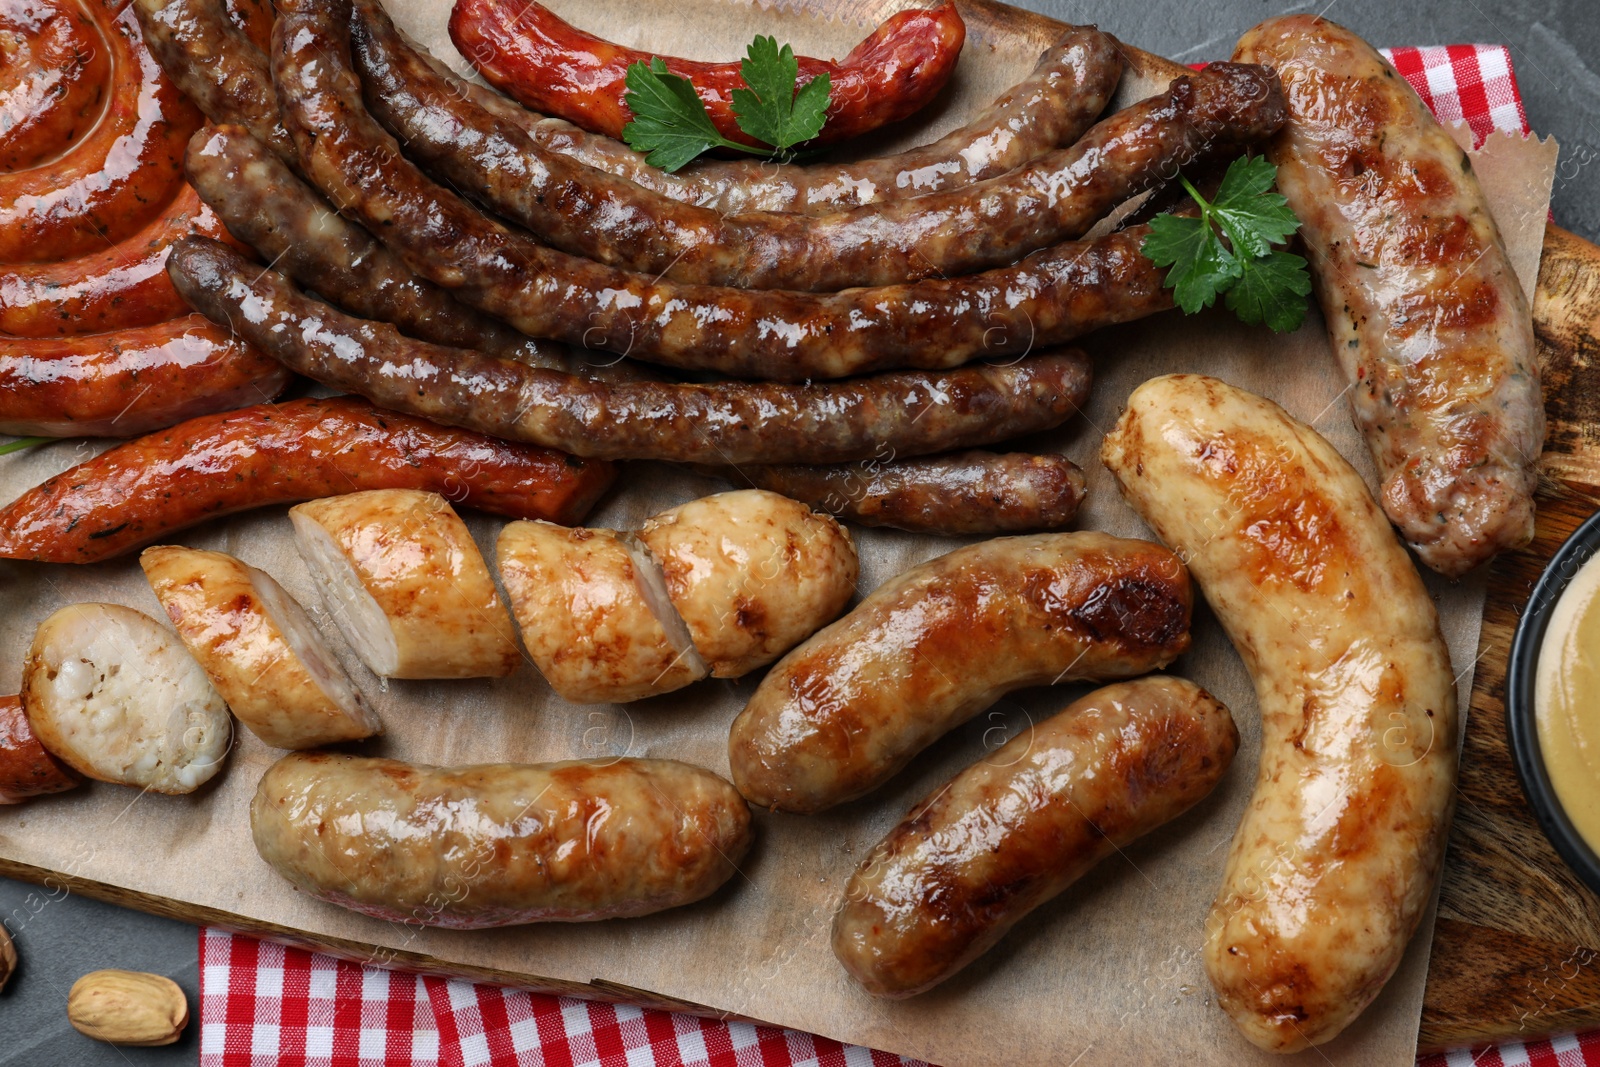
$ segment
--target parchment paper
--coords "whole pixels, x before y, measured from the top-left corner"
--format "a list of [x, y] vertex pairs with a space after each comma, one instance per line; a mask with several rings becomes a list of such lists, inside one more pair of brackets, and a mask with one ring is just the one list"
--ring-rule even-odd
[[[645, 919], [470, 933], [409, 929], [366, 919], [297, 894], [262, 863], [250, 843], [246, 808], [261, 772], [279, 755], [242, 730], [225, 774], [195, 797], [163, 797], [102, 784], [0, 813], [0, 856], [179, 902], [180, 915], [196, 906], [379, 949], [373, 958], [420, 952], [439, 964], [583, 983], [614, 997], [620, 986], [948, 1064], [1250, 1064], [1275, 1060], [1244, 1042], [1215, 1006], [1199, 957], [1203, 923], [1257, 766], [1258, 719], [1251, 684], [1221, 630], [1203, 607], [1196, 618], [1194, 650], [1173, 668], [1209, 688], [1233, 708], [1244, 743], [1224, 784], [1194, 811], [1102, 864], [1069, 893], [1024, 921], [1002, 944], [949, 983], [911, 1002], [881, 1003], [858, 991], [832, 957], [826, 938], [836, 899], [857, 860], [920, 798], [952, 774], [1083, 692], [1082, 688], [1019, 692], [937, 744], [889, 786], [842, 810], [814, 817], [758, 815], [759, 841], [735, 880], [708, 902]], [[623, 707], [574, 707], [554, 697], [530, 665], [504, 681], [381, 684], [355, 661], [322, 610], [279, 508], [210, 523], [175, 537], [180, 543], [230, 552], [272, 573], [310, 609], [381, 712], [390, 732], [363, 750], [422, 762], [451, 763], [615, 755], [674, 756], [727, 773], [726, 729], [757, 683], [706, 681], [680, 693]], [[1314, 312], [1301, 332], [1287, 338], [1240, 326], [1225, 315], [1165, 316], [1091, 337], [1099, 375], [1087, 416], [1028, 445], [1065, 451], [1084, 467], [1091, 489], [1078, 526], [1149, 537], [1095, 457], [1100, 440], [1136, 384], [1160, 372], [1199, 370], [1272, 397], [1319, 429], [1370, 478], [1371, 462], [1350, 421], [1340, 379]], [[817, 18], [830, 0], [810, 0], [772, 12], [731, 0], [642, 5], [622, 0], [554, 0], [556, 10], [603, 35], [667, 52], [733, 59], [756, 32], [773, 33], [803, 53], [841, 55], [866, 32], [860, 24]], [[16, 691], [22, 656], [38, 621], [63, 604], [91, 599], [122, 603], [162, 616], [133, 558], [81, 568], [0, 562], [0, 691]], [[1053, 29], [1047, 19], [1004, 9], [976, 8], [956, 82], [930, 122], [878, 142], [880, 152], [951, 128], [1028, 72]], [[1556, 146], [1499, 137], [1476, 160], [1526, 287], [1532, 290]], [[1414, 1049], [1432, 917], [1375, 1005], [1339, 1040], [1298, 1057], [1307, 1062], [1409, 1065]], [[654, 464], [634, 464], [590, 524], [632, 528], [649, 514], [727, 485]], [[1466, 710], [1481, 613], [1482, 577], [1451, 585], [1432, 576]], [[863, 594], [906, 567], [956, 547], [957, 540], [857, 529]], [[104, 443], [64, 442], [0, 461], [0, 500], [87, 458]], [[402, 26], [462, 69], [443, 29], [447, 0], [397, 0], [391, 4]], [[873, 24], [904, 2], [863, 0], [847, 10]], [[500, 520], [470, 514], [472, 530], [488, 555]], [[1145, 96], [1151, 83], [1130, 78], [1122, 97]]]

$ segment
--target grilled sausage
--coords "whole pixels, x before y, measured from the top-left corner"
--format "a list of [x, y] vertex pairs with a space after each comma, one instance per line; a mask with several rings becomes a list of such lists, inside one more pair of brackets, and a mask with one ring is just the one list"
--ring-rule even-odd
[[852, 875], [832, 924], [832, 950], [849, 973], [873, 995], [909, 997], [944, 981], [996, 944], [1018, 920], [1064, 891], [1104, 858], [1180, 815], [1209, 794], [1227, 771], [1238, 744], [1238, 732], [1226, 707], [1194, 684], [1179, 678], [1152, 677], [1100, 688], [1016, 737], [929, 794], [867, 856]]
[[733, 382], [702, 384], [599, 382], [403, 338], [386, 325], [349, 318], [296, 292], [280, 275], [251, 266], [229, 249], [203, 239], [189, 239], [176, 246], [168, 267], [185, 298], [219, 322], [234, 322], [243, 335], [295, 370], [337, 388], [359, 392], [384, 406], [505, 438], [547, 444], [588, 456], [669, 460], [689, 463], [838, 462], [871, 456], [884, 447], [909, 456], [999, 440], [1061, 424], [1075, 413], [1088, 395], [1089, 361], [1076, 349], [1043, 354], [1003, 367], [974, 367], [939, 373], [904, 372], [840, 383], [805, 385]]
[[856, 464], [825, 466], [747, 466], [726, 472], [726, 478], [785, 495], [859, 524], [941, 535], [1014, 533], [1063, 528], [1072, 521], [1085, 494], [1084, 476], [1078, 466], [1064, 456], [1021, 453], [998, 454], [975, 451], [913, 459], [870, 460]]
[[352, 50], [368, 106], [415, 158], [451, 184], [526, 226], [543, 242], [574, 255], [682, 282], [751, 288], [829, 291], [959, 274], [1005, 265], [1038, 248], [1079, 237], [1117, 204], [1167, 177], [1199, 154], [1224, 151], [1274, 133], [1283, 121], [1283, 103], [1272, 73], [1262, 68], [1219, 63], [1174, 82], [1170, 90], [1105, 119], [1070, 147], [1055, 150], [1005, 175], [961, 189], [859, 207], [825, 217], [763, 212], [735, 217], [677, 202], [544, 149], [449, 85], [404, 42], [377, 0], [356, 0]]
[[0, 696], [0, 804], [16, 804], [33, 797], [66, 791], [76, 787], [81, 781], [77, 774], [50, 754], [39, 741], [28, 721], [19, 696]]
[[571, 761], [537, 765], [498, 764], [445, 768], [326, 753], [286, 755], [264, 773], [251, 807], [251, 833], [261, 857], [295, 886], [322, 900], [388, 921], [460, 929], [477, 929], [541, 921], [585, 921], [642, 915], [704, 899], [732, 876], [752, 837], [747, 805], [725, 781], [708, 771], [671, 760]]
[[0, 69], [0, 172], [25, 170], [63, 152], [92, 128], [102, 111], [111, 77], [109, 55], [82, 7], [71, 0], [45, 0], [31, 3], [9, 3], [0, 9], [0, 34], [6, 41], [6, 62]]
[[1008, 692], [1022, 686], [1134, 676], [1164, 666], [1188, 648], [1192, 601], [1188, 575], [1179, 559], [1157, 545], [1090, 532], [1002, 538], [963, 548], [913, 568], [874, 590], [854, 610], [788, 654], [769, 672], [729, 732], [733, 781], [751, 803], [779, 810], [809, 814], [860, 796], [886, 782], [929, 744]]
[[64, 155], [47, 165], [0, 175], [0, 262], [31, 262], [64, 258], [102, 249], [107, 241], [118, 242], [139, 230], [180, 190], [183, 146], [200, 123], [200, 115], [167, 78], [143, 44], [131, 5], [119, 9], [113, 0], [86, 0], [85, 7], [97, 23], [110, 54], [113, 81], [107, 110], [96, 126]]
[[1208, 918], [1204, 961], [1221, 1006], [1254, 1044], [1287, 1053], [1332, 1039], [1377, 996], [1399, 962], [1437, 885], [1455, 794], [1458, 728], [1455, 684], [1434, 605], [1415, 568], [1356, 472], [1323, 438], [1270, 402], [1208, 377], [1179, 375], [1154, 379], [1136, 390], [1101, 452], [1127, 499], [1164, 542], [1186, 559], [1204, 595], [1254, 677], [1263, 726], [1258, 781], [1229, 853], [1224, 882]]
[[189, 315], [151, 326], [111, 333], [73, 337], [0, 341], [0, 433], [51, 436], [136, 436], [203, 415], [273, 399], [285, 386], [290, 376], [282, 365], [199, 315]]
[[[653, 54], [616, 45], [573, 27], [534, 0], [458, 0], [451, 12], [449, 31], [453, 42], [489, 82], [535, 110], [573, 122], [583, 128], [620, 139], [631, 115], [624, 101], [626, 72], [633, 62], [650, 62]], [[953, 2], [946, 0], [934, 8], [905, 10], [890, 17], [840, 62], [796, 56], [800, 85], [826, 72], [832, 89], [825, 125], [816, 144], [851, 139], [914, 114], [937, 94], [954, 71], [965, 37], [965, 25]], [[673, 73], [691, 80], [714, 125], [724, 138], [747, 144], [760, 143], [739, 129], [733, 106], [733, 91], [746, 87], [737, 62], [712, 63], [659, 56]]]
[[447, 428], [417, 418], [378, 410], [362, 400], [340, 397], [260, 405], [194, 419], [168, 430], [119, 445], [39, 485], [0, 510], [0, 557], [55, 562], [87, 563], [110, 558], [205, 519], [241, 510], [372, 488], [422, 488], [444, 493], [456, 502], [496, 514], [578, 522], [611, 483], [615, 470], [608, 465]]
[[1534, 532], [1534, 494], [1546, 427], [1529, 306], [1467, 157], [1391, 65], [1359, 37], [1326, 20], [1307, 15], [1272, 19], [1244, 35], [1237, 55], [1276, 66], [1283, 78], [1292, 120], [1269, 149], [1281, 190], [1300, 219], [1331, 343], [1347, 375], [1352, 411], [1379, 468], [1383, 509], [1426, 565], [1448, 576], [1458, 576], [1500, 552], [1527, 544]]
[[656, 281], [556, 252], [495, 223], [465, 201], [428, 181], [364, 109], [349, 58], [349, 0], [283, 0], [275, 29], [274, 82], [308, 177], [342, 210], [378, 234], [414, 271], [452, 290], [458, 298], [507, 321], [530, 335], [628, 354], [644, 360], [747, 377], [796, 380], [854, 374], [897, 366], [956, 366], [978, 355], [1000, 355], [1055, 344], [1099, 326], [1134, 319], [1172, 306], [1162, 271], [1140, 253], [1141, 227], [1094, 242], [1061, 244], [1012, 267], [966, 278], [830, 294], [748, 291]]

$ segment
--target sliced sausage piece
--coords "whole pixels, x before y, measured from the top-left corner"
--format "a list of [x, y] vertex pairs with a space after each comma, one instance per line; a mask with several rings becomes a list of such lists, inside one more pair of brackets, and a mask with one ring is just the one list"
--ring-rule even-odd
[[497, 543], [498, 568], [529, 654], [555, 693], [574, 703], [625, 702], [670, 692], [705, 677], [709, 671], [672, 603], [658, 565], [647, 552], [624, 535], [605, 529], [564, 528], [547, 522], [515, 522], [503, 528]]
[[303, 608], [269, 575], [226, 554], [174, 546], [155, 546], [144, 550], [139, 560], [156, 596], [186, 644], [236, 717], [266, 744], [279, 748], [300, 749], [369, 737], [383, 731], [377, 715], [331, 653]]
[[786, 497], [761, 490], [743, 490], [703, 497], [649, 518], [639, 531], [639, 539], [660, 565], [671, 600], [714, 678], [736, 678], [767, 664], [835, 618], [852, 597], [860, 565], [849, 535], [836, 521]]
[[520, 660], [512, 627], [486, 565], [464, 522], [438, 493], [390, 488], [310, 501], [289, 509], [298, 547], [328, 611], [362, 661], [380, 678], [496, 678], [514, 672]]
[[496, 764], [446, 768], [318, 752], [287, 755], [264, 774], [251, 806], [251, 832], [260, 856], [295, 886], [322, 900], [388, 921], [460, 929], [478, 929], [542, 921], [586, 921], [643, 915], [704, 899], [730, 878], [752, 839], [749, 808], [729, 784], [709, 771], [671, 760], [572, 761], [535, 765]]
[[1228, 709], [1198, 686], [1179, 678], [1151, 677], [1100, 688], [1017, 736], [930, 793], [870, 852], [850, 878], [831, 930], [834, 953], [849, 973], [871, 993], [889, 997], [909, 997], [944, 981], [992, 947], [1016, 922], [1072, 885], [1100, 861], [1182, 814], [1212, 791], [1229, 768], [1239, 737]]
[[16, 804], [36, 796], [62, 792], [76, 787], [80, 782], [79, 776], [49, 753], [40, 742], [29, 723], [19, 696], [0, 696], [0, 804]]
[[1088, 532], [1000, 538], [954, 551], [904, 572], [872, 592], [854, 610], [792, 651], [769, 672], [730, 730], [730, 763], [735, 784], [750, 802], [777, 810], [809, 814], [858, 797], [883, 784], [933, 741], [1012, 690], [1025, 686], [1135, 676], [1165, 666], [1189, 647], [1192, 597], [1187, 571], [1178, 557], [1153, 543]]
[[43, 621], [37, 629], [24, 668], [21, 699], [34, 732], [48, 751], [87, 777], [170, 794], [191, 793], [220, 771], [231, 741], [231, 722], [225, 702], [175, 635], [146, 614], [119, 605], [87, 602], [62, 608]]

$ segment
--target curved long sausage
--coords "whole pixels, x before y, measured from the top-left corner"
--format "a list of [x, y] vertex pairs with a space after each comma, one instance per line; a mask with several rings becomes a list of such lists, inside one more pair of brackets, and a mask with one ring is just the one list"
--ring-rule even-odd
[[330, 199], [384, 240], [413, 270], [532, 336], [554, 337], [578, 346], [625, 353], [642, 360], [745, 377], [794, 380], [837, 377], [900, 366], [951, 367], [979, 356], [1003, 355], [1059, 343], [1100, 326], [1141, 317], [1172, 306], [1160, 269], [1138, 251], [1145, 231], [1137, 226], [1094, 242], [1070, 242], [1036, 254], [1016, 267], [964, 278], [828, 294], [741, 290], [661, 282], [555, 252], [490, 220], [467, 202], [428, 181], [364, 109], [349, 59], [349, 0], [284, 0], [275, 30], [274, 74], [284, 112], [309, 177]]
[[497, 514], [570, 523], [580, 521], [615, 478], [613, 466], [436, 425], [415, 417], [379, 410], [356, 398], [338, 397], [265, 404], [192, 419], [171, 429], [121, 444], [40, 484], [0, 510], [0, 557], [62, 563], [88, 563], [114, 557], [203, 520], [247, 509], [380, 488], [416, 488], [440, 492], [460, 504]]
[[[626, 70], [634, 62], [650, 62], [653, 54], [619, 46], [572, 27], [535, 0], [456, 0], [449, 22], [450, 39], [490, 83], [537, 111], [571, 121], [585, 129], [620, 138], [631, 115], [624, 102]], [[847, 140], [912, 115], [935, 96], [953, 73], [965, 39], [965, 25], [953, 2], [947, 0], [933, 8], [904, 10], [887, 19], [840, 62], [796, 57], [802, 84], [826, 72], [832, 82], [827, 121], [816, 143]], [[711, 63], [659, 56], [674, 74], [690, 79], [722, 137], [747, 144], [759, 143], [739, 129], [733, 110], [732, 91], [746, 87], [737, 62]]]
[[993, 946], [1019, 919], [1068, 888], [1101, 860], [1183, 813], [1211, 792], [1230, 766], [1239, 735], [1227, 708], [1198, 686], [1181, 678], [1151, 677], [1097, 689], [973, 764], [925, 798], [867, 855], [851, 877], [831, 927], [833, 952], [849, 973], [871, 993], [889, 997], [909, 997], [944, 981]]
[[78, 4], [70, 0], [47, 0], [29, 3], [9, 3], [0, 8], [0, 33], [7, 41], [5, 65], [0, 66], [0, 171], [24, 170], [64, 151], [92, 127], [101, 114], [111, 75], [108, 51], [100, 45], [98, 32]]
[[44, 166], [0, 175], [0, 262], [29, 262], [58, 259], [96, 251], [139, 230], [177, 194], [182, 182], [182, 153], [186, 141], [200, 123], [200, 114], [168, 79], [144, 45], [131, 5], [117, 10], [112, 0], [86, 0], [87, 9], [102, 22], [103, 37], [111, 52], [113, 82], [107, 111], [93, 130], [61, 158]]
[[864, 458], [884, 447], [908, 456], [999, 440], [1061, 424], [1078, 411], [1089, 390], [1090, 361], [1078, 350], [1041, 355], [1008, 366], [963, 368], [943, 373], [898, 373], [848, 382], [819, 384], [602, 382], [403, 338], [390, 326], [351, 318], [301, 295], [278, 274], [256, 268], [222, 245], [195, 237], [176, 245], [168, 267], [184, 297], [218, 322], [232, 321], [241, 333], [295, 370], [326, 384], [366, 395], [381, 405], [495, 435], [603, 458], [646, 458], [690, 463], [835, 462]]
[[461, 929], [480, 929], [540, 921], [586, 921], [642, 915], [704, 899], [733, 875], [752, 838], [750, 811], [730, 785], [709, 771], [676, 761], [653, 759], [436, 767], [315, 751], [288, 755], [265, 771], [251, 805], [251, 832], [258, 852], [278, 873], [312, 896], [386, 921]]
[[1185, 558], [1208, 602], [1254, 678], [1263, 726], [1258, 780], [1228, 855], [1225, 878], [1207, 921], [1205, 964], [1221, 1005], [1250, 1041], [1271, 1051], [1290, 1052], [1333, 1039], [1377, 996], [1395, 969], [1432, 896], [1441, 867], [1455, 795], [1458, 726], [1455, 685], [1435, 606], [1410, 559], [1354, 469], [1321, 436], [1271, 402], [1205, 376], [1175, 375], [1151, 380], [1135, 390], [1101, 453], [1128, 501], [1168, 546]]
[[[1030, 251], [1080, 236], [1112, 208], [1204, 153], [1213, 154], [1271, 135], [1283, 122], [1283, 103], [1273, 74], [1266, 69], [1223, 63], [1175, 81], [1169, 90], [1103, 120], [1077, 141], [1003, 175], [965, 188], [860, 207], [825, 216], [761, 213], [735, 216], [676, 202], [537, 146], [519, 130], [457, 93], [406, 43], [377, 0], [356, 0], [352, 51], [369, 109], [403, 142], [406, 152], [451, 185], [487, 203], [554, 248], [606, 264], [682, 282], [764, 289], [827, 291], [967, 273], [1013, 263]], [[1100, 88], [1107, 100], [1116, 84], [1110, 79]]]
[[0, 433], [59, 437], [92, 436], [132, 437], [203, 415], [272, 400], [287, 385], [290, 375], [278, 362], [199, 315], [191, 314], [150, 326], [118, 332], [56, 339], [0, 340]]
[[1269, 20], [1244, 35], [1237, 55], [1272, 64], [1282, 73], [1292, 120], [1270, 149], [1281, 190], [1300, 219], [1331, 344], [1349, 379], [1351, 411], [1380, 470], [1382, 507], [1426, 565], [1448, 576], [1458, 576], [1500, 552], [1527, 544], [1534, 532], [1534, 495], [1545, 432], [1544, 413], [1529, 305], [1467, 157], [1391, 65], [1358, 36], [1330, 22], [1307, 15]]
[[858, 463], [827, 466], [778, 465], [741, 467], [724, 474], [731, 480], [785, 495], [859, 524], [943, 535], [1015, 533], [1059, 529], [1071, 523], [1085, 495], [1085, 480], [1079, 467], [1064, 456], [1023, 453], [998, 454], [976, 450], [954, 454], [908, 459], [871, 459]]
[[186, 186], [163, 212], [141, 231], [110, 248], [81, 257], [52, 263], [17, 265], [0, 271], [0, 332], [23, 337], [43, 337], [104, 332], [152, 325], [186, 314], [189, 308], [174, 289], [164, 267], [169, 246], [179, 238], [193, 233], [222, 240], [228, 235], [221, 222], [192, 189]]
[[41, 744], [28, 721], [19, 696], [0, 696], [0, 804], [16, 804], [32, 797], [70, 790], [80, 784], [81, 779], [75, 772], [52, 756]]
[[1179, 558], [1157, 544], [1094, 533], [1067, 533], [1001, 538], [962, 548], [906, 571], [873, 591], [854, 610], [789, 653], [772, 668], [730, 730], [729, 755], [734, 783], [751, 803], [781, 811], [812, 813], [858, 797], [888, 781], [929, 744], [1010, 691], [1024, 686], [1136, 676], [1163, 667], [1188, 648], [1192, 598], [1188, 574]]

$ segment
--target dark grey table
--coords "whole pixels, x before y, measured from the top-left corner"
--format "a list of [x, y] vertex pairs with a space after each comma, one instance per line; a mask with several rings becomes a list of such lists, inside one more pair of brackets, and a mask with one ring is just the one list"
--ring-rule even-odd
[[[1012, 0], [1067, 21], [1094, 22], [1132, 44], [1175, 59], [1194, 62], [1227, 57], [1238, 35], [1258, 21], [1283, 12], [1316, 11], [1351, 27], [1377, 45], [1489, 42], [1509, 44], [1530, 120], [1540, 134], [1555, 134], [1563, 147], [1554, 196], [1554, 215], [1561, 225], [1589, 239], [1600, 240], [1600, 126], [1600, 4], [1593, 0], [1338, 0], [1289, 5], [1277, 0]], [[190, 1064], [198, 1060], [198, 1026], [192, 1024], [181, 1043], [164, 1049], [118, 1049], [82, 1038], [65, 1023], [65, 999], [72, 982], [86, 971], [110, 966], [170, 975], [189, 993], [192, 1013], [198, 1015], [197, 930], [190, 926], [0, 878], [0, 916], [17, 943], [23, 964], [0, 1000], [0, 1065], [56, 1067]]]

